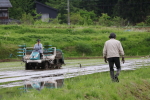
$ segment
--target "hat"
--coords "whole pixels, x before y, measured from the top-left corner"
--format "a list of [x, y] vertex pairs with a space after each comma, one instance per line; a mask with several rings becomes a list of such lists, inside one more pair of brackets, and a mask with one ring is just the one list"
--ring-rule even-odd
[[40, 41], [40, 39], [37, 39], [37, 41]]
[[116, 34], [115, 33], [111, 33], [109, 37], [110, 38], [116, 38]]

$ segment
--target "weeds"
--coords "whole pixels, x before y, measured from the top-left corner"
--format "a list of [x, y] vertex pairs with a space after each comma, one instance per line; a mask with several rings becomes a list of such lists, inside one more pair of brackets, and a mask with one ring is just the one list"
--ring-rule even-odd
[[[84, 26], [74, 25], [70, 26], [64, 25], [53, 25], [49, 24], [45, 25], [43, 23], [42, 27], [41, 25], [29, 25], [31, 26], [23, 25], [1, 25], [0, 28], [0, 40], [2, 45], [3, 43], [3, 47], [0, 50], [1, 54], [2, 52], [1, 58], [8, 58], [9, 53], [10, 49], [12, 49], [11, 53], [15, 54], [15, 49], [17, 49], [17, 45], [24, 43], [25, 43], [29, 46], [33, 46], [35, 44], [36, 40], [40, 38], [42, 43], [47, 42], [56, 47], [63, 50], [64, 53], [65, 51], [65, 57], [74, 56], [83, 56], [83, 52], [81, 55], [81, 50], [77, 50], [76, 48], [79, 43], [84, 45], [80, 46], [86, 48], [87, 46], [87, 51], [90, 51], [90, 53], [86, 53], [85, 57], [86, 56], [102, 56], [102, 49], [104, 44], [109, 38], [108, 39], [109, 34], [113, 32], [117, 34], [117, 39], [121, 41], [124, 48], [125, 54], [129, 56], [144, 55], [148, 55], [150, 47], [148, 46], [150, 45], [149, 38], [149, 33], [145, 31], [147, 30], [141, 32], [134, 29], [130, 27], [126, 27], [131, 31], [124, 31], [128, 29], [111, 27], [93, 26]], [[13, 47], [14, 48], [10, 48], [8, 47]], [[92, 47], [92, 51], [91, 53], [91, 49]]]

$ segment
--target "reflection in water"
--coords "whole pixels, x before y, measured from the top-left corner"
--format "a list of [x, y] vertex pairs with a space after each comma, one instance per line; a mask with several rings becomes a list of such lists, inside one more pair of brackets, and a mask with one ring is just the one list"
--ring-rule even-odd
[[24, 86], [24, 88], [26, 92], [30, 90], [28, 89], [35, 89], [40, 91], [41, 90], [44, 88], [59, 88], [63, 86], [64, 80], [64, 79], [53, 80], [49, 79], [51, 80], [42, 81], [42, 79], [39, 80], [35, 79], [37, 80], [31, 79], [33, 80], [29, 79], [31, 80], [26, 80]]

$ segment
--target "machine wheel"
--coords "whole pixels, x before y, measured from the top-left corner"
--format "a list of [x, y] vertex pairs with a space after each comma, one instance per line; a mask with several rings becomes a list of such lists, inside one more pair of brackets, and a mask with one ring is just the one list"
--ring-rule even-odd
[[61, 65], [62, 64], [57, 64], [55, 68], [58, 69], [60, 69]]
[[32, 68], [33, 70], [36, 69], [36, 64], [32, 64]]
[[48, 62], [45, 62], [44, 65], [44, 69], [48, 69], [49, 67], [49, 66]]
[[50, 69], [54, 69], [55, 68], [54, 64], [51, 64], [50, 67]]
[[30, 65], [27, 63], [25, 63], [25, 70], [30, 70]]

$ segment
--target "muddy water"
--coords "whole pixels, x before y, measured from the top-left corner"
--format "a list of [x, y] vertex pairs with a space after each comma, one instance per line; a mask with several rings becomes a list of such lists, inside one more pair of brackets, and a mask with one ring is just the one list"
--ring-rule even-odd
[[[37, 79], [39, 79], [43, 81], [58, 80], [68, 78], [75, 77], [80, 75], [84, 75], [96, 73], [100, 72], [109, 71], [109, 67], [108, 64], [100, 63], [96, 65], [95, 66], [95, 62], [93, 65], [89, 64], [89, 65], [84, 62], [84, 64], [80, 64], [85, 66], [81, 66], [79, 65], [74, 67], [73, 66], [74, 65], [68, 65], [64, 66], [60, 69], [50, 70], [26, 70], [18, 68], [18, 70], [12, 70], [6, 71], [8, 70], [3, 71], [2, 72], [0, 68], [0, 83], [8, 82], [12, 82], [11, 83], [2, 85], [0, 85], [0, 87], [7, 87], [20, 86], [25, 84], [25, 81], [29, 81]], [[123, 64], [121, 64], [122, 68], [122, 70], [135, 70], [136, 68], [140, 68], [142, 66], [149, 66], [150, 64], [150, 59], [148, 58], [146, 59], [140, 59], [128, 60]], [[73, 60], [72, 60], [73, 63], [75, 61]], [[19, 82], [14, 82], [14, 81], [18, 81]], [[71, 64], [71, 60], [70, 62]]]

